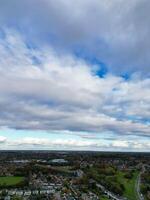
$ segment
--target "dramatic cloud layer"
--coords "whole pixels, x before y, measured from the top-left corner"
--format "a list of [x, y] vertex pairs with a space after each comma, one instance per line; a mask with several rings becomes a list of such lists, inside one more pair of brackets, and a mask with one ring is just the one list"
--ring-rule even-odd
[[110, 70], [117, 73], [133, 72], [138, 71], [143, 74], [149, 75], [150, 58], [149, 54], [150, 48], [150, 43], [149, 39], [150, 31], [150, 18], [149, 16], [150, 2], [146, 0], [125, 0], [111, 0], [113, 1], [106, 0], [102, 1], [96, 0], [78, 0], [75, 2], [72, 0], [27, 0], [19, 1], [21, 0], [1, 0], [0, 5], [0, 22], [2, 25], [15, 26], [28, 38], [30, 42], [50, 42], [62, 50], [68, 49], [79, 52], [88, 56], [92, 56], [103, 62], [105, 62]]
[[140, 134], [149, 136], [150, 126], [146, 123], [150, 116], [150, 79], [141, 79], [136, 76], [127, 81], [120, 77], [108, 74], [103, 78], [97, 77], [96, 72], [97, 66], [90, 66], [80, 59], [69, 55], [59, 55], [51, 48], [45, 48], [41, 50], [32, 49], [28, 48], [22, 39], [17, 33], [6, 31], [5, 37], [0, 42], [0, 73], [1, 77], [0, 84], [0, 107], [1, 111], [0, 116], [0, 126], [5, 127], [19, 129], [24, 129], [63, 130], [101, 132], [113, 132], [116, 134], [131, 134], [136, 135]]
[[[149, 14], [150, 2], [143, 0], [125, 0], [106, 0], [102, 1], [96, 0], [54, 0], [0, 0], [0, 100], [0, 130], [4, 130], [0, 137], [0, 141], [1, 147], [14, 148], [18, 146], [38, 148], [54, 148], [59, 146], [70, 149], [82, 149], [111, 150], [115, 149], [122, 150], [145, 150], [149, 151], [150, 125], [150, 41], [149, 37], [150, 33], [150, 19]], [[51, 136], [52, 132], [58, 133], [56, 138], [51, 140], [45, 137], [41, 138], [36, 137], [31, 134], [28, 138], [24, 135], [21, 143], [17, 137], [10, 138], [4, 134], [6, 130], [25, 131], [43, 131], [48, 132]], [[62, 138], [69, 133], [72, 138]], [[58, 135], [63, 135], [60, 139]]]

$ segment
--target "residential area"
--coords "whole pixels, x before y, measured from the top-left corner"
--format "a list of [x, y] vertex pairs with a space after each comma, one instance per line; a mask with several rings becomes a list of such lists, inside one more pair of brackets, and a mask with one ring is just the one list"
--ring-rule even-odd
[[9, 200], [13, 199], [20, 200], [40, 199], [61, 200], [100, 200], [98, 199], [106, 200], [110, 199], [115, 200], [146, 200], [150, 199], [150, 155], [145, 153], [138, 154], [134, 153], [115, 153], [93, 152], [68, 152], [46, 151], [11, 151], [9, 152], [1, 152], [0, 161], [0, 199]]

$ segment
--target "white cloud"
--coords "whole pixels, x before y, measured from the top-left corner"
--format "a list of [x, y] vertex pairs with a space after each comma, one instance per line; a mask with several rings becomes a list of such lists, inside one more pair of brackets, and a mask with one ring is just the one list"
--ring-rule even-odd
[[94, 140], [89, 140], [85, 138], [83, 139], [63, 139], [62, 137], [55, 139], [42, 138], [34, 137], [24, 137], [20, 140], [21, 139], [7, 139], [3, 138], [3, 142], [1, 143], [0, 148], [5, 149], [44, 149], [51, 150], [49, 149], [74, 150], [91, 150], [96, 151], [103, 150], [118, 151], [122, 150], [127, 151], [150, 151], [150, 144], [148, 141], [140, 140], [142, 141], [138, 141], [130, 140], [132, 141], [124, 140], [118, 140], [110, 141], [110, 142], [98, 139]]
[[115, 147], [128, 148], [129, 146], [129, 142], [127, 141], [117, 140], [113, 142], [112, 141], [112, 146]]
[[150, 19], [149, 14], [150, 2], [145, 0], [141, 1], [142, 0], [111, 0], [113, 1], [106, 0], [102, 1], [96, 0], [77, 0], [75, 4], [73, 0], [22, 0], [20, 3], [20, 0], [1, 0], [0, 5], [0, 22], [1, 26], [9, 26], [15, 24], [23, 32], [25, 32], [25, 37], [31, 41], [37, 43], [42, 42], [48, 43], [49, 41], [60, 49], [65, 51], [66, 49], [70, 50], [72, 47], [77, 46], [83, 47], [86, 53], [91, 54], [107, 64], [112, 71], [118, 73], [118, 72], [137, 71], [142, 72], [146, 77], [149, 73], [150, 60], [149, 56], [150, 46], [149, 42], [150, 28]]
[[[145, 0], [111, 0], [106, 0], [102, 1], [96, 0], [76, 0], [75, 4], [73, 0], [22, 0], [0, 0], [0, 24], [1, 28], [0, 33], [0, 128], [7, 127], [11, 129], [38, 130], [44, 130], [52, 132], [72, 132], [81, 137], [81, 141], [71, 140], [60, 140], [50, 141], [46, 139], [36, 138], [23, 138], [24, 145], [39, 146], [52, 146], [81, 147], [86, 148], [90, 147], [101, 148], [134, 149], [139, 150], [143, 149], [150, 150], [149, 138], [150, 134], [150, 69], [150, 58], [149, 54], [150, 50], [149, 38], [150, 32], [150, 20], [149, 13], [150, 3]], [[142, 136], [147, 136], [147, 141], [130, 141], [125, 139], [112, 141], [108, 146], [96, 140], [95, 133], [100, 135], [109, 134], [115, 134], [115, 137], [119, 136], [137, 135], [142, 138]], [[82, 54], [89, 59], [95, 58], [108, 66], [108, 74], [103, 78], [97, 77], [97, 70], [100, 66], [93, 65], [88, 63], [83, 59], [79, 58]], [[22, 143], [18, 141], [13, 142], [2, 136], [0, 136], [1, 147], [3, 144], [21, 145]], [[117, 74], [126, 74], [131, 73], [129, 80], [125, 80]], [[78, 57], [73, 54], [74, 50], [81, 53]]]
[[20, 148], [21, 146], [24, 148], [30, 148], [30, 147], [34, 148], [38, 147], [39, 148], [56, 149], [58, 148], [61, 149], [71, 149], [86, 148], [90, 148], [92, 147], [96, 149], [99, 148], [107, 147], [107, 145], [102, 143], [103, 142], [97, 141], [82, 140], [72, 139], [51, 139], [51, 140], [47, 138], [42, 138], [28, 137], [24, 137], [26, 138], [22, 138], [22, 140], [8, 140], [7, 144], [9, 148], [10, 147]]
[[7, 138], [3, 136], [0, 136], [0, 143], [5, 143], [7, 140]]
[[133, 141], [123, 140], [116, 140], [111, 143], [112, 147], [117, 148], [129, 150], [129, 151], [132, 150], [138, 151], [139, 149], [139, 151], [142, 150], [150, 151], [150, 142], [148, 141], [138, 141], [140, 140], [136, 141], [132, 140]]
[[88, 64], [83, 60], [69, 54], [67, 55], [56, 53], [53, 48], [43, 46], [39, 49], [28, 48], [22, 37], [17, 32], [7, 29], [4, 38], [0, 40], [0, 111], [0, 126], [17, 129], [68, 130], [73, 131], [104, 132], [112, 132], [116, 134], [149, 135], [150, 131], [150, 127], [147, 121], [150, 116], [150, 78], [142, 79], [138, 76], [134, 76], [127, 82], [121, 77], [109, 74], [105, 77], [101, 78], [96, 75], [96, 66], [92, 66]]

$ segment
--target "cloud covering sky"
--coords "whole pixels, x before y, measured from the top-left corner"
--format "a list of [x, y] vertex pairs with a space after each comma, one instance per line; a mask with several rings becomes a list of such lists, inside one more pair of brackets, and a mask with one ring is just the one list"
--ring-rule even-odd
[[124, 151], [150, 151], [150, 41], [149, 37], [150, 31], [150, 18], [149, 14], [150, 2], [145, 0], [142, 1], [138, 0], [129, 1], [117, 0], [108, 1], [90, 0], [77, 1], [67, 0], [10, 0], [1, 0], [0, 5], [0, 123], [0, 149], [52, 149]]

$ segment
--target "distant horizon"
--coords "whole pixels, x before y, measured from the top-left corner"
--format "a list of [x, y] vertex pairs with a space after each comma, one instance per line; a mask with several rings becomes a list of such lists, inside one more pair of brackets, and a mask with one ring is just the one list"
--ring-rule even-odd
[[81, 153], [79, 152], [84, 153], [91, 153], [89, 152], [93, 153], [91, 152], [96, 153], [119, 153], [124, 154], [128, 153], [126, 154], [130, 153], [128, 154], [133, 153], [142, 154], [142, 153], [146, 154], [150, 154], [150, 152], [146, 151], [148, 152], [144, 151], [138, 151], [140, 152], [136, 151], [102, 151], [102, 150], [100, 151], [96, 150], [98, 151], [90, 150], [58, 150], [52, 149], [54, 150], [43, 149], [45, 150], [39, 149], [34, 149], [32, 150], [28, 149], [24, 149], [20, 150], [22, 149], [16, 150], [18, 149], [14, 150], [16, 149], [12, 150], [14, 149], [10, 150], [0, 150], [0, 152], [20, 152], [18, 151], [24, 152], [28, 152], [26, 151], [33, 152], [31, 151], [36, 152], [36, 151], [39, 152], [55, 152], [60, 153], [65, 152], [63, 153], [68, 152], [76, 152]]

